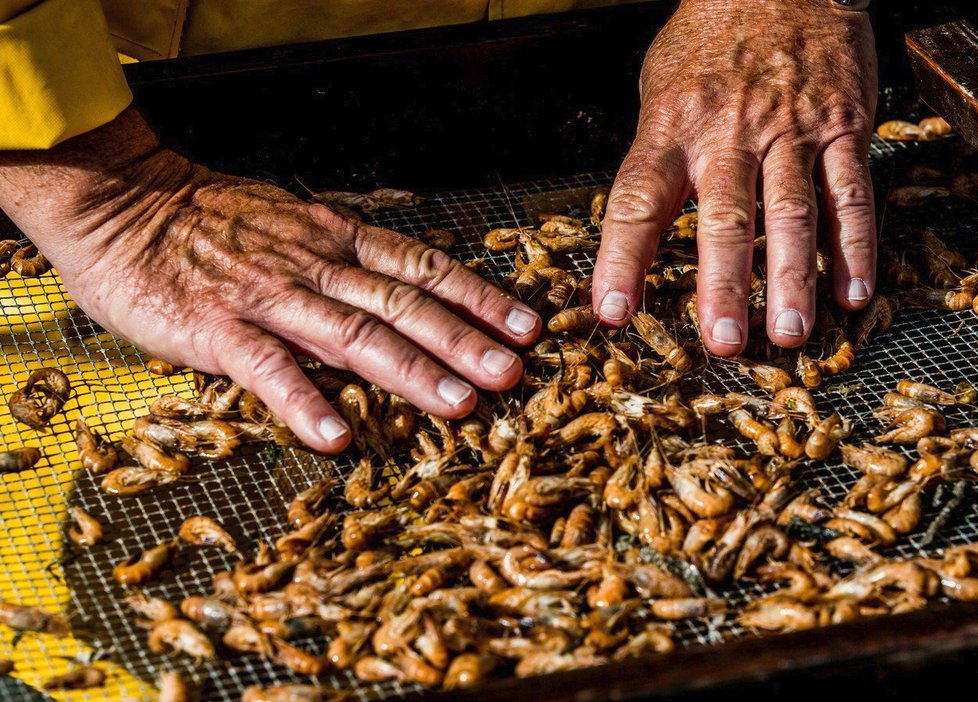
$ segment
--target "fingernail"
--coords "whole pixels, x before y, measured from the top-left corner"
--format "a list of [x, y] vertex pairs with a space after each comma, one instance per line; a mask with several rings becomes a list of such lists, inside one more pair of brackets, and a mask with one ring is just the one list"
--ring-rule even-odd
[[487, 372], [495, 376], [501, 376], [513, 366], [517, 359], [515, 355], [508, 352], [491, 349], [483, 354], [481, 361], [482, 368]]
[[519, 336], [525, 335], [531, 332], [536, 326], [538, 317], [534, 313], [518, 308], [511, 309], [506, 318], [506, 325], [510, 331]]
[[628, 313], [628, 300], [626, 295], [619, 291], [612, 290], [606, 293], [601, 303], [599, 311], [602, 318], [614, 321], [620, 321], [625, 319]]
[[458, 406], [474, 393], [473, 388], [467, 384], [461, 382], [454, 378], [447, 377], [440, 380], [437, 387], [438, 394], [444, 401], [453, 406]]
[[319, 426], [319, 432], [326, 441], [332, 442], [344, 436], [349, 430], [347, 426], [340, 420], [332, 416], [327, 416], [320, 421]]
[[788, 309], [781, 312], [776, 319], [774, 329], [776, 333], [792, 336], [802, 336], [804, 332], [804, 324], [801, 316], [796, 310]]
[[863, 301], [869, 299], [870, 296], [868, 288], [865, 282], [859, 278], [852, 278], [849, 283], [847, 294], [847, 299], [850, 301]]
[[742, 343], [742, 334], [740, 326], [734, 318], [725, 317], [721, 317], [714, 323], [711, 336], [715, 342], [734, 345], [738, 345]]

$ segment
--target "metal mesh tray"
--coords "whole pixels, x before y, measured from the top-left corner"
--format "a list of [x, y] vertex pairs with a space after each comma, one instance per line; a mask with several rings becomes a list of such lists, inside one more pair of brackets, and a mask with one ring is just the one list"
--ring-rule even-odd
[[[130, 553], [169, 538], [183, 519], [200, 513], [215, 517], [246, 544], [273, 539], [285, 531], [285, 510], [292, 496], [335, 469], [342, 475], [350, 465], [349, 460], [336, 463], [299, 451], [251, 450], [222, 463], [197, 465], [188, 478], [171, 487], [124, 500], [104, 495], [91, 475], [78, 470], [71, 430], [79, 415], [116, 441], [159, 392], [190, 392], [189, 377], [155, 378], [144, 372], [144, 357], [130, 345], [102, 331], [73, 304], [54, 275], [35, 280], [0, 279], [0, 307], [9, 325], [0, 338], [5, 367], [0, 370], [0, 393], [6, 396], [41, 364], [61, 367], [76, 385], [75, 395], [46, 434], [27, 429], [0, 411], [4, 447], [41, 444], [46, 458], [37, 471], [0, 477], [0, 522], [3, 532], [0, 559], [0, 598], [67, 610], [83, 643], [28, 636], [14, 648], [11, 641], [0, 638], [0, 657], [14, 657], [23, 680], [33, 687], [67, 664], [60, 658], [93, 650], [107, 652], [114, 666], [107, 688], [74, 694], [73, 699], [153, 698], [152, 684], [162, 669], [181, 668], [201, 686], [204, 699], [237, 700], [244, 686], [301, 681], [297, 677], [255, 656], [201, 664], [149, 654], [144, 631], [134, 624], [120, 588], [111, 578], [111, 567]], [[962, 380], [978, 381], [978, 323], [973, 314], [904, 309], [893, 328], [860, 353], [853, 370], [837, 381], [845, 385], [817, 393], [820, 411], [837, 411], [857, 422], [857, 435], [868, 436], [877, 426], [870, 411], [901, 377], [909, 377], [949, 388]], [[431, 195], [416, 209], [381, 212], [371, 222], [414, 236], [434, 228], [448, 229], [460, 235], [452, 254], [462, 260], [486, 257], [490, 277], [500, 277], [512, 268], [510, 255], [487, 253], [480, 241], [487, 228], [525, 223], [533, 211], [558, 209], [613, 179], [613, 173], [603, 172], [492, 188]], [[146, 590], [173, 602], [210, 589], [209, 574], [232, 567], [233, 558], [215, 549], [183, 551], [163, 579]], [[67, 504], [78, 504], [110, 525], [106, 544], [82, 553], [61, 546]], [[680, 646], [715, 644], [749, 634], [733, 623], [690, 620], [676, 627]], [[802, 469], [801, 481], [839, 499], [856, 478], [854, 471], [837, 463]], [[969, 499], [928, 549], [933, 550], [951, 543], [978, 541], [978, 511]], [[323, 679], [323, 684], [350, 687], [361, 700], [408, 696], [419, 689], [397, 683], [365, 684], [344, 673]], [[727, 362], [713, 361], [700, 376], [705, 390], [753, 390]], [[871, 157], [878, 186], [887, 187], [896, 158], [907, 146], [874, 140]], [[737, 607], [764, 590], [745, 581], [720, 590]], [[907, 556], [921, 552], [921, 530], [901, 540], [892, 553]], [[975, 409], [955, 407], [948, 414], [950, 427], [975, 424]], [[30, 699], [25, 687], [0, 684], [0, 700]], [[971, 233], [978, 222], [978, 211], [971, 221], [957, 213], [951, 223], [958, 232]], [[926, 525], [948, 496], [939, 490], [923, 518]], [[572, 255], [578, 273], [590, 273], [590, 256]]]

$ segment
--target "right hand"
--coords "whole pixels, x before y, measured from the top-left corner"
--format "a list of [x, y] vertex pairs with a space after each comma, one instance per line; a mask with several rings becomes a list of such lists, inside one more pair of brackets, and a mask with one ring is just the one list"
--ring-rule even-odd
[[100, 325], [152, 355], [209, 373], [227, 375], [259, 396], [310, 448], [326, 452], [341, 451], [351, 440], [349, 428], [299, 368], [290, 349], [299, 350], [334, 368], [350, 370], [432, 414], [449, 418], [465, 416], [478, 401], [472, 385], [496, 391], [510, 388], [522, 377], [521, 361], [503, 343], [522, 345], [535, 340], [541, 326], [537, 314], [446, 255], [411, 238], [344, 218], [322, 205], [310, 204], [267, 184], [212, 172], [155, 146], [109, 173], [95, 173], [94, 182], [74, 183], [88, 169], [72, 164], [55, 171], [68, 187], [44, 189], [40, 200], [16, 196], [27, 180], [21, 165], [0, 159], [0, 204], [52, 262], [75, 301]]

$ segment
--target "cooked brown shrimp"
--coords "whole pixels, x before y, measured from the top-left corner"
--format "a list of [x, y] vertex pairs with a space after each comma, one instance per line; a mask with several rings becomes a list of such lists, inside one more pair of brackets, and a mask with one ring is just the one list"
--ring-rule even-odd
[[171, 651], [187, 655], [199, 660], [216, 658], [216, 652], [211, 641], [189, 621], [182, 619], [168, 619], [155, 624], [150, 632], [148, 641], [150, 650], [154, 653], [159, 654]]
[[903, 296], [905, 301], [913, 307], [917, 307], [958, 311], [972, 309], [975, 301], [975, 290], [949, 290], [933, 288], [916, 288], [904, 292]]
[[801, 352], [798, 356], [796, 368], [796, 373], [801, 381], [805, 388], [814, 389], [820, 387], [823, 381], [822, 373], [819, 366], [818, 362]]
[[724, 613], [728, 610], [726, 600], [715, 598], [695, 597], [693, 598], [663, 598], [652, 600], [650, 607], [652, 613], [658, 618], [671, 621], [691, 618], [716, 616]]
[[597, 326], [597, 319], [591, 305], [583, 305], [578, 307], [564, 309], [556, 313], [547, 323], [548, 330], [554, 333], [577, 331], [589, 331]]
[[235, 541], [225, 529], [212, 518], [204, 516], [195, 516], [187, 519], [182, 523], [177, 536], [185, 543], [196, 546], [217, 546], [232, 554], [239, 552]]
[[448, 230], [440, 229], [433, 229], [427, 231], [419, 237], [429, 247], [443, 251], [447, 251], [456, 243], [456, 235]]
[[103, 686], [107, 676], [102, 669], [89, 665], [74, 667], [65, 673], [47, 679], [42, 685], [43, 689], [48, 691], [61, 690], [76, 690], [89, 689]]
[[932, 140], [955, 133], [953, 129], [944, 119], [939, 116], [932, 116], [921, 120], [918, 125], [921, 132], [920, 140]]
[[483, 240], [484, 244], [489, 251], [500, 252], [515, 249], [519, 240], [520, 235], [523, 230], [518, 228], [499, 228], [488, 231]]
[[915, 443], [924, 437], [941, 432], [945, 429], [945, 420], [943, 415], [936, 411], [925, 407], [905, 409], [897, 414], [888, 425], [887, 431], [875, 437], [875, 441], [882, 443]]
[[136, 623], [149, 629], [158, 622], [179, 617], [180, 611], [172, 604], [160, 598], [150, 596], [138, 591], [132, 591], [123, 599], [131, 609], [143, 618]]
[[122, 438], [123, 449], [138, 462], [140, 466], [154, 473], [165, 472], [177, 477], [185, 473], [190, 467], [190, 460], [185, 454], [177, 452], [168, 453], [151, 444], [130, 436]]
[[195, 692], [181, 674], [176, 671], [170, 670], [160, 674], [158, 685], [159, 693], [158, 702], [190, 702]]
[[827, 359], [815, 361], [819, 371], [823, 377], [837, 375], [846, 372], [851, 366], [855, 358], [855, 348], [849, 340], [842, 338], [833, 353]]
[[305, 684], [286, 684], [266, 687], [252, 686], [245, 689], [242, 695], [241, 702], [328, 702], [332, 700], [341, 701], [346, 695], [320, 686]]
[[443, 682], [443, 688], [447, 690], [463, 689], [475, 686], [485, 681], [498, 664], [498, 660], [495, 656], [485, 653], [462, 653], [453, 659], [447, 669]]
[[817, 460], [824, 460], [834, 452], [839, 443], [851, 434], [851, 425], [848, 419], [843, 419], [837, 414], [833, 414], [819, 423], [813, 430], [805, 444], [805, 452], [808, 457]]
[[755, 441], [759, 452], [763, 455], [771, 456], [778, 455], [779, 441], [775, 429], [769, 425], [756, 419], [746, 410], [739, 409], [730, 413], [729, 418], [730, 422], [742, 436]]
[[798, 441], [796, 429], [794, 422], [790, 416], [785, 416], [779, 423], [776, 429], [776, 433], [778, 440], [778, 450], [781, 455], [790, 459], [797, 459], [805, 456], [804, 445]]
[[760, 387], [768, 392], [776, 393], [792, 385], [792, 379], [789, 373], [775, 366], [752, 362], [744, 359], [734, 359], [741, 373], [749, 377]]
[[921, 139], [924, 135], [924, 130], [920, 125], [901, 120], [890, 120], [879, 125], [876, 130], [877, 135], [886, 140], [895, 141], [915, 141]]
[[902, 475], [906, 470], [909, 464], [908, 460], [903, 454], [866, 443], [859, 446], [848, 444], [842, 444], [841, 449], [843, 462], [850, 466], [854, 467], [869, 475], [882, 476], [892, 478]]
[[13, 254], [10, 260], [10, 268], [25, 278], [32, 278], [41, 276], [46, 272], [51, 269], [51, 264], [41, 252], [32, 244], [20, 248]]
[[0, 624], [5, 625], [16, 631], [23, 632], [37, 632], [50, 634], [62, 637], [67, 636], [70, 632], [70, 626], [64, 618], [38, 607], [20, 605], [0, 600]]
[[174, 482], [179, 478], [178, 474], [165, 470], [153, 470], [138, 466], [126, 466], [114, 470], [105, 475], [101, 484], [103, 491], [110, 495], [121, 496], [132, 496]]
[[113, 571], [113, 577], [120, 584], [125, 586], [142, 585], [156, 578], [170, 561], [177, 551], [177, 541], [168, 541], [144, 552], [138, 552], [116, 565]]
[[289, 505], [287, 517], [289, 524], [297, 528], [301, 527], [315, 519], [320, 512], [330, 493], [336, 484], [336, 478], [328, 477], [314, 484], [305, 490], [298, 493], [292, 500]]
[[934, 386], [905, 379], [898, 381], [897, 388], [897, 392], [903, 395], [922, 402], [941, 405], [953, 405], [957, 404], [957, 399], [954, 394], [946, 392]]
[[118, 460], [118, 453], [111, 443], [94, 431], [90, 429], [80, 417], [76, 420], [75, 433], [75, 438], [78, 449], [79, 458], [83, 467], [95, 475], [106, 473], [116, 467]]
[[72, 543], [79, 548], [89, 548], [100, 542], [103, 537], [103, 529], [100, 522], [78, 506], [70, 506], [69, 515], [74, 522], [68, 529], [67, 534]]
[[667, 332], [659, 320], [644, 312], [638, 312], [633, 318], [633, 324], [639, 336], [658, 354], [671, 366], [680, 373], [686, 373], [692, 368], [693, 364], [691, 357], [677, 342], [674, 337]]
[[349, 504], [358, 509], [374, 505], [386, 497], [390, 489], [389, 483], [384, 482], [377, 488], [372, 487], [376, 481], [371, 456], [364, 456], [347, 478], [344, 490], [344, 497]]
[[71, 394], [71, 385], [66, 375], [56, 368], [43, 368], [31, 373], [24, 386], [13, 393], [8, 400], [8, 408], [15, 419], [35, 429], [45, 428], [52, 418], [59, 413]]
[[185, 367], [177, 366], [165, 360], [157, 358], [150, 358], [146, 363], [146, 368], [149, 373], [160, 376], [172, 376], [185, 370]]
[[744, 577], [753, 565], [757, 561], [766, 554], [776, 560], [783, 558], [788, 552], [790, 542], [785, 533], [775, 526], [766, 524], [754, 528], [745, 539], [737, 558], [734, 568], [734, 577], [738, 579]]
[[21, 472], [32, 469], [42, 455], [39, 449], [32, 447], [23, 448], [0, 452], [0, 474]]

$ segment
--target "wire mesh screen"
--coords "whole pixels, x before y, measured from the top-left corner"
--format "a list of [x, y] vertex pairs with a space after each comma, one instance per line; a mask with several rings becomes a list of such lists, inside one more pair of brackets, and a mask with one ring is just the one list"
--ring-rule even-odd
[[[8, 325], [1, 338], [6, 367], [0, 375], [0, 391], [6, 397], [40, 366], [59, 366], [74, 383], [74, 396], [46, 433], [27, 429], [0, 410], [4, 450], [34, 444], [45, 453], [38, 470], [0, 477], [0, 514], [4, 535], [0, 550], [0, 598], [69, 612], [78, 641], [28, 635], [17, 642], [0, 638], [0, 658], [14, 658], [23, 680], [33, 687], [68, 666], [66, 658], [104, 654], [112, 673], [107, 688], [72, 694], [74, 699], [153, 698], [153, 684], [162, 670], [181, 669], [201, 687], [203, 699], [236, 700], [247, 685], [303, 682], [301, 678], [256, 656], [197, 664], [187, 659], [152, 655], [146, 647], [146, 631], [137, 626], [111, 573], [114, 565], [136, 551], [172, 538], [183, 519], [197, 515], [214, 516], [249, 550], [286, 532], [286, 507], [294, 495], [332, 472], [342, 476], [352, 464], [342, 459], [334, 462], [299, 451], [252, 449], [224, 462], [200, 464], [174, 486], [128, 498], [109, 497], [99, 488], [98, 479], [78, 469], [72, 426], [79, 416], [114, 441], [120, 439], [151, 400], [163, 392], [191, 393], [189, 375], [158, 379], [145, 372], [145, 357], [130, 345], [102, 331], [72, 303], [54, 274], [31, 281], [10, 277], [0, 282], [0, 307]], [[973, 314], [905, 309], [892, 329], [859, 355], [853, 370], [818, 395], [822, 412], [837, 411], [857, 422], [857, 439], [870, 437], [878, 426], [870, 411], [901, 377], [951, 387], [963, 380], [978, 381], [978, 323]], [[512, 269], [511, 255], [487, 253], [480, 240], [488, 228], [524, 224], [540, 211], [560, 211], [586, 197], [594, 187], [611, 183], [613, 173], [603, 172], [484, 189], [432, 194], [417, 208], [379, 212], [372, 223], [417, 236], [431, 229], [447, 229], [459, 235], [451, 254], [464, 261], [485, 258], [481, 273], [498, 280]], [[210, 575], [231, 568], [235, 557], [216, 549], [183, 550], [173, 565], [147, 592], [173, 602], [211, 590]], [[85, 552], [62, 546], [67, 505], [78, 505], [108, 525], [108, 542]], [[676, 639], [683, 645], [716, 644], [747, 633], [729, 620], [680, 622]], [[802, 469], [801, 481], [840, 499], [858, 476], [840, 463]], [[399, 683], [365, 684], [342, 672], [322, 680], [323, 685], [350, 687], [359, 700], [410, 696], [419, 689]], [[970, 499], [956, 513], [928, 550], [956, 542], [978, 541], [978, 512]], [[730, 364], [714, 360], [698, 378], [706, 391], [755, 391]], [[870, 154], [878, 184], [888, 181], [896, 156], [908, 146], [875, 140]], [[765, 590], [743, 581], [718, 591], [737, 607]], [[948, 414], [950, 428], [975, 424], [974, 408], [954, 408]], [[920, 551], [921, 529], [898, 543], [892, 552], [907, 556]], [[30, 699], [24, 688], [0, 684], [0, 700]], [[939, 489], [925, 510], [926, 525], [950, 495]], [[570, 256], [578, 273], [589, 274], [592, 261], [588, 254]], [[958, 232], [970, 233], [978, 217], [954, 217]]]

